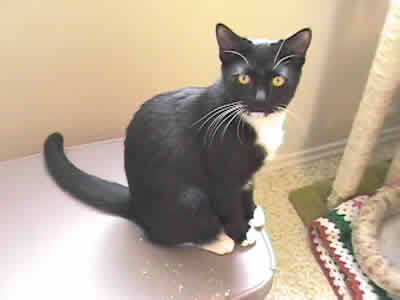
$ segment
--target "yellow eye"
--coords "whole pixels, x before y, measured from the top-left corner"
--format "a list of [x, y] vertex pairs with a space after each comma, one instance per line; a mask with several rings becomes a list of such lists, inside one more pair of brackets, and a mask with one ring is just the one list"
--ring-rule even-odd
[[272, 85], [275, 87], [280, 87], [284, 85], [286, 81], [286, 79], [282, 76], [277, 76], [273, 77], [272, 81]]
[[245, 74], [240, 74], [238, 77], [238, 82], [242, 85], [246, 85], [250, 83], [251, 79], [249, 75]]

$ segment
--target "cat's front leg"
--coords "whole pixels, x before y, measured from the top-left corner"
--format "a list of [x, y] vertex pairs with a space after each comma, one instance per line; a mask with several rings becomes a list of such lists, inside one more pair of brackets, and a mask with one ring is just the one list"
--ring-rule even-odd
[[224, 227], [224, 230], [228, 236], [229, 236], [236, 242], [247, 246], [255, 243], [255, 237], [251, 227], [250, 226], [247, 219], [246, 219], [243, 207], [241, 190], [230, 190], [226, 189], [222, 192], [223, 188], [217, 194], [217, 198], [216, 209], [219, 216]]
[[244, 218], [225, 218], [225, 220], [228, 219], [224, 225], [224, 230], [228, 236], [229, 236], [237, 243], [241, 243], [247, 239], [247, 233], [251, 228], [245, 220]]
[[265, 218], [264, 213], [262, 207], [255, 204], [253, 196], [254, 192], [254, 185], [251, 179], [242, 189], [242, 202], [244, 213], [249, 225], [254, 228], [258, 229], [263, 227], [265, 223]]
[[242, 203], [244, 215], [248, 222], [249, 221], [253, 218], [253, 215], [254, 211], [256, 208], [256, 204], [255, 204], [253, 199], [254, 189], [254, 185], [252, 180], [249, 180], [242, 188]]

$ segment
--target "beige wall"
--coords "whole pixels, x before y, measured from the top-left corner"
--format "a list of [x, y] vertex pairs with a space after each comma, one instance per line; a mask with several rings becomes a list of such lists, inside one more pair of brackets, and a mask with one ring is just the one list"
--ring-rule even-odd
[[253, 37], [281, 38], [305, 26], [312, 26], [314, 38], [300, 88], [292, 109], [300, 120], [289, 122], [289, 136], [283, 152], [292, 152], [333, 141], [346, 136], [363, 88], [385, 12], [387, 1], [366, 0], [362, 1], [223, 1], [219, 0], [191, 1], [103, 1], [95, 0], [75, 1], [34, 1], [23, 0], [19, 1], [3, 1], [0, 8], [0, 161], [41, 151], [42, 144], [47, 134], [55, 130], [63, 132], [69, 145], [122, 136], [131, 116], [142, 102], [156, 93], [190, 85], [208, 85], [220, 75], [214, 31], [215, 23], [222, 21], [240, 33]]

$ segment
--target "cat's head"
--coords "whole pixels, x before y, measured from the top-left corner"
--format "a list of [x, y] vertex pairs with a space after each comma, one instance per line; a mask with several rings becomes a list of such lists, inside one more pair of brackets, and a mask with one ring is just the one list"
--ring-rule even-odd
[[222, 64], [222, 72], [225, 91], [232, 102], [240, 100], [246, 109], [246, 113], [253, 115], [267, 115], [286, 107], [293, 97], [301, 75], [301, 70], [305, 60], [306, 53], [311, 41], [311, 30], [307, 28], [301, 30], [286, 39], [274, 41], [262, 40], [252, 40], [239, 36], [226, 26], [222, 24], [217, 24], [216, 29], [216, 34], [219, 47], [219, 54]]

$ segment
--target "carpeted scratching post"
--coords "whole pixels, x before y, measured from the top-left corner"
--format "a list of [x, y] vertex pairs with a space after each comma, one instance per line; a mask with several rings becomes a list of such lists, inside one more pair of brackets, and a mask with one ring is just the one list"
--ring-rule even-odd
[[400, 81], [400, 0], [392, 0], [383, 28], [366, 86], [358, 111], [356, 115], [344, 154], [338, 169], [337, 175], [333, 184], [331, 193], [327, 201], [327, 205], [329, 209], [336, 207], [341, 201], [356, 194], [383, 125], [385, 117], [390, 108], [395, 90]]

